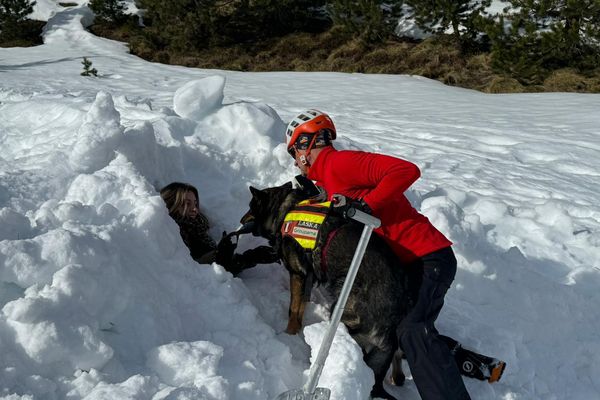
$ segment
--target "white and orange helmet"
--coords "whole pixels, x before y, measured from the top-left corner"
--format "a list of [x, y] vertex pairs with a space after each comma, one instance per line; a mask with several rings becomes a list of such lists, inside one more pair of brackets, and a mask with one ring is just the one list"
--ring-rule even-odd
[[288, 152], [293, 155], [293, 147], [299, 140], [311, 137], [306, 142], [314, 145], [315, 142], [313, 136], [321, 134], [326, 142], [336, 139], [336, 128], [331, 118], [326, 113], [313, 109], [309, 109], [299, 114], [290, 121], [286, 130], [286, 143]]

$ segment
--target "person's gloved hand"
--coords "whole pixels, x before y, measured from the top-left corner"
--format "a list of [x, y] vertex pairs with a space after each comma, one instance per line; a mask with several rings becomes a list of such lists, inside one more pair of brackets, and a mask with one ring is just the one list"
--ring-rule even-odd
[[257, 248], [246, 250], [242, 254], [234, 253], [227, 264], [222, 264], [226, 270], [236, 276], [244, 270], [255, 267], [258, 264], [268, 264], [276, 262], [279, 262], [279, 256], [276, 250], [270, 246], [258, 246]]
[[302, 196], [304, 198], [312, 198], [318, 196], [322, 194], [321, 190], [315, 185], [313, 181], [302, 175], [297, 175], [293, 178], [292, 182], [294, 186]]
[[368, 204], [364, 200], [360, 199], [355, 199], [338, 194], [334, 194], [332, 200], [334, 210], [341, 214], [344, 218], [348, 218], [347, 213], [350, 208], [361, 211], [366, 213], [372, 215], [372, 211]]
[[229, 235], [225, 232], [223, 232], [222, 237], [217, 246], [215, 258], [215, 261], [227, 269], [227, 268], [231, 263], [235, 249], [236, 249], [237, 245], [232, 242], [231, 235]]
[[257, 264], [268, 264], [280, 261], [279, 260], [279, 256], [276, 250], [272, 247], [263, 245], [255, 248], [244, 251], [241, 256], [248, 268]]

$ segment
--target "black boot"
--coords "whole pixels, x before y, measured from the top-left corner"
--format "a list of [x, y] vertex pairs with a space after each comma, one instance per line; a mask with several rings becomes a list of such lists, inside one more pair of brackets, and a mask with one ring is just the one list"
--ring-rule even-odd
[[460, 371], [462, 375], [491, 383], [496, 382], [500, 380], [507, 364], [500, 360], [473, 352], [464, 348], [455, 340], [446, 336], [439, 336], [448, 346], [458, 365]]

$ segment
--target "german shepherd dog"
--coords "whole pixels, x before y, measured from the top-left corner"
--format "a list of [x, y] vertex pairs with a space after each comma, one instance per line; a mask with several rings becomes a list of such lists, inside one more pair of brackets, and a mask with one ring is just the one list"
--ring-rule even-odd
[[[408, 312], [420, 284], [418, 272], [411, 273], [401, 266], [397, 257], [386, 243], [376, 234], [372, 234], [341, 319], [350, 334], [363, 350], [364, 361], [374, 371], [375, 383], [371, 392], [372, 397], [395, 399], [384, 390], [383, 383], [390, 364], [393, 360], [392, 383], [402, 385], [405, 378], [400, 366], [401, 353], [396, 331], [398, 325]], [[336, 230], [335, 235], [330, 235], [319, 259], [326, 260], [326, 270], [306, 256], [305, 251], [294, 238], [280, 234], [285, 216], [298, 202], [305, 199], [301, 191], [294, 189], [290, 182], [281, 186], [259, 190], [250, 186], [252, 197], [249, 210], [241, 220], [241, 224], [254, 223], [253, 233], [268, 239], [279, 255], [290, 275], [290, 296], [289, 317], [286, 333], [296, 334], [301, 330], [306, 299], [304, 295], [308, 285], [313, 283], [321, 285], [321, 292], [333, 305], [339, 296], [363, 228], [361, 224], [330, 212], [320, 236]], [[307, 279], [311, 273], [315, 279]]]

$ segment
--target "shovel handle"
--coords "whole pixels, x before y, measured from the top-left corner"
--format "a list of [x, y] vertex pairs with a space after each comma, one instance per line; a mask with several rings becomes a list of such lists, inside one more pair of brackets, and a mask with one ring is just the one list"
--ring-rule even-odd
[[[305, 393], [313, 393], [317, 386], [318, 382], [332, 343], [352, 287], [365, 252], [373, 229], [380, 226], [380, 220], [373, 216], [356, 209], [352, 208], [347, 211], [347, 216], [365, 224], [344, 283], [337, 302], [331, 317], [331, 321], [322, 341], [319, 351], [314, 363], [311, 368], [308, 379], [303, 389]], [[353, 210], [352, 215], [350, 215], [350, 210]]]
[[372, 229], [376, 229], [380, 227], [381, 221], [377, 218], [356, 208], [349, 208], [346, 213], [346, 216], [364, 224], [372, 227]]

